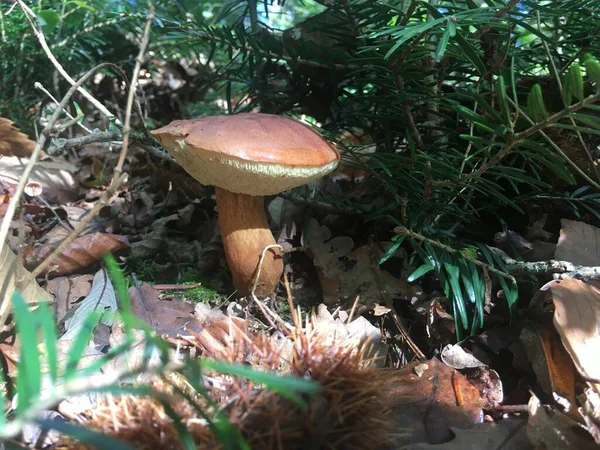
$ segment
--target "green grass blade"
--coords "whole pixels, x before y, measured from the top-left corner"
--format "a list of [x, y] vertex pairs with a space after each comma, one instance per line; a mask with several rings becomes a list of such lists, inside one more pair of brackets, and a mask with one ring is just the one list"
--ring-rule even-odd
[[58, 376], [58, 353], [57, 346], [58, 338], [56, 326], [54, 321], [54, 317], [47, 303], [43, 302], [39, 306], [37, 313], [38, 318], [43, 331], [46, 355], [50, 377], [53, 382], [57, 380]]
[[20, 339], [21, 346], [20, 353], [20, 360], [18, 364], [17, 388], [18, 400], [17, 413], [24, 412], [39, 394], [41, 390], [42, 379], [39, 352], [37, 346], [37, 323], [36, 316], [30, 312], [28, 307], [20, 293], [16, 292], [13, 296], [14, 315], [16, 327], [16, 331]]
[[44, 420], [36, 420], [36, 423], [43, 429], [47, 430], [52, 429], [76, 439], [84, 443], [89, 444], [100, 450], [135, 450], [135, 447], [122, 441], [95, 431], [94, 431], [60, 420], [42, 419]]
[[69, 352], [67, 363], [65, 369], [64, 378], [68, 381], [77, 376], [77, 367], [83, 355], [85, 350], [88, 346], [93, 334], [95, 328], [101, 318], [102, 313], [98, 311], [94, 311], [86, 317], [81, 329], [75, 338]]

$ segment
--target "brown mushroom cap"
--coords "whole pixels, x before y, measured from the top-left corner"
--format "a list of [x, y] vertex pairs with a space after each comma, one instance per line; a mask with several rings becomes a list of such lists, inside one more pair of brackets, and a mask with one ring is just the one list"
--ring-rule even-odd
[[336, 168], [340, 160], [340, 155], [336, 148], [307, 125], [286, 117], [260, 113], [244, 113], [235, 115], [206, 117], [199, 119], [175, 121], [166, 126], [151, 132], [186, 171], [202, 184], [218, 186], [231, 192], [256, 196], [273, 195], [322, 177]]

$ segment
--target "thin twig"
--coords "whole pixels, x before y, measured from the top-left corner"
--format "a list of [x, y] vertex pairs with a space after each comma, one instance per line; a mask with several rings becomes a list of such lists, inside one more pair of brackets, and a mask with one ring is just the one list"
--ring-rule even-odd
[[[496, 165], [506, 156], [510, 153], [514, 146], [527, 139], [536, 133], [556, 123], [588, 105], [597, 102], [600, 98], [600, 93], [588, 96], [580, 102], [570, 106], [559, 112], [554, 114], [546, 119], [533, 125], [529, 128], [512, 136], [489, 161], [478, 169], [471, 172], [455, 180], [441, 181], [433, 182], [434, 187], [440, 187], [451, 186], [459, 183], [463, 183], [473, 178], [479, 177]], [[600, 188], [600, 185], [592, 180], [586, 174], [586, 179], [592, 183], [595, 187]]]
[[[521, 0], [510, 0], [505, 6], [505, 7], [499, 10], [494, 14], [494, 18], [499, 19], [503, 18], [507, 14], [509, 13], [511, 9], [517, 5]], [[484, 34], [489, 31], [493, 27], [490, 25], [485, 25], [480, 28], [473, 34], [473, 38], [478, 39]]]
[[561, 261], [555, 260], [526, 262], [505, 258], [503, 258], [506, 264], [506, 270], [513, 275], [555, 275], [555, 278], [581, 278], [587, 280], [596, 280], [600, 279], [600, 266], [582, 266], [573, 264], [567, 261]]
[[[544, 131], [540, 131], [540, 133], [545, 140], [551, 145], [556, 152], [560, 154], [563, 159], [583, 178], [591, 185], [600, 190], [600, 185], [596, 181], [592, 179], [573, 161], [570, 158]], [[536, 124], [525, 112], [521, 111], [521, 115], [532, 125]], [[512, 99], [508, 98], [508, 100], [514, 107], [514, 103]]]
[[[596, 181], [600, 180], [600, 175], [596, 166], [596, 162], [584, 140], [581, 132], [577, 129], [577, 125], [573, 117], [569, 115], [569, 120], [574, 128], [579, 141], [587, 157], [596, 179]], [[549, 47], [545, 39], [542, 39], [542, 43], [545, 49], [549, 61], [550, 69], [554, 77], [556, 83], [561, 94], [560, 96], [565, 106], [568, 106], [562, 96], [563, 88], [561, 81], [559, 72], [556, 66]], [[538, 30], [541, 34], [541, 22], [539, 10], [536, 11]]]
[[267, 246], [262, 250], [257, 269], [257, 272], [254, 278], [251, 293], [252, 296], [255, 296], [255, 291], [259, 281], [262, 268], [265, 256], [267, 251], [273, 248], [277, 248], [281, 251], [285, 250], [281, 245], [277, 244], [272, 244]]
[[[39, 90], [41, 91], [49, 97], [54, 103], [58, 104], [60, 102], [39, 82], [35, 82], [34, 84], [34, 88]], [[77, 123], [78, 126], [88, 133], [92, 133], [92, 131], [84, 125], [81, 123]], [[65, 110], [65, 114], [71, 119], [75, 120], [75, 117], [71, 115], [68, 111], [69, 110]]]
[[116, 167], [115, 167], [110, 184], [102, 196], [86, 216], [81, 221], [75, 229], [61, 243], [36, 269], [32, 271], [32, 276], [36, 277], [49, 267], [52, 263], [86, 227], [101, 209], [112, 197], [119, 187], [126, 179], [127, 175], [122, 173], [122, 169], [126, 158], [129, 140], [131, 112], [133, 107], [135, 93], [139, 74], [145, 53], [149, 42], [150, 30], [154, 15], [155, 10], [152, 2], [149, 0], [147, 2], [149, 10], [145, 27], [140, 45], [140, 50], [136, 59], [136, 63], [133, 72], [125, 113], [125, 121], [123, 129], [123, 142]]
[[[23, 11], [35, 35], [47, 56], [48, 58], [57, 70], [63, 77], [67, 81], [73, 86], [77, 84], [75, 81], [64, 69], [52, 53], [48, 45], [37, 17], [33, 11], [25, 4], [23, 0], [16, 0]], [[101, 112], [108, 117], [114, 117], [117, 124], [121, 124], [118, 118], [96, 99], [79, 85], [77, 90], [97, 108]]]
[[426, 237], [418, 233], [412, 231], [403, 226], [396, 226], [393, 231], [398, 234], [402, 234], [420, 241], [424, 241], [451, 254], [460, 254], [463, 258], [484, 269], [486, 269], [490, 272], [516, 283], [515, 279], [512, 275], [499, 270], [477, 259], [464, 254], [457, 250], [438, 241]]
[[[107, 64], [100, 64], [89, 71], [76, 82], [69, 90], [50, 118], [46, 126], [40, 135], [37, 141], [28, 163], [23, 172], [13, 195], [8, 204], [4, 217], [0, 226], [0, 255], [3, 248], [6, 244], [6, 239], [8, 235], [11, 223], [22, 196], [25, 187], [36, 163], [39, 158], [47, 138], [51, 133], [60, 115], [72, 96], [77, 90], [77, 88], [87, 81], [95, 72], [107, 66]], [[5, 298], [0, 305], [0, 324], [3, 324], [6, 319], [11, 304], [10, 300]]]

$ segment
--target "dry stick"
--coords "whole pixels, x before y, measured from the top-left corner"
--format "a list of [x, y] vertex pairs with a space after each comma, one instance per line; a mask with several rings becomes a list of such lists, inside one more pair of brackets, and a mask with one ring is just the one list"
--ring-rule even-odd
[[541, 261], [525, 262], [508, 259], [505, 256], [504, 261], [507, 265], [506, 270], [514, 275], [548, 275], [552, 274], [556, 278], [582, 278], [586, 280], [595, 280], [600, 279], [600, 266], [582, 266], [573, 264], [567, 261], [552, 260], [546, 261]]
[[[41, 30], [41, 26], [37, 17], [33, 11], [21, 0], [17, 0], [33, 30], [35, 35], [47, 56], [57, 70], [73, 87], [77, 84], [74, 79], [66, 72], [62, 66], [54, 56], [49, 48], [44, 35]], [[96, 99], [79, 85], [76, 89], [97, 108], [101, 112], [108, 117], [115, 117], [116, 124], [120, 124], [118, 118]]]
[[257, 272], [254, 279], [251, 291], [251, 295], [255, 298], [255, 292], [260, 276], [265, 256], [267, 251], [272, 248], [277, 248], [281, 251], [285, 250], [281, 245], [277, 244], [273, 244], [267, 246], [262, 250], [258, 265]]
[[[600, 92], [585, 98], [580, 102], [572, 105], [523, 131], [513, 135], [489, 161], [478, 169], [471, 172], [455, 180], [441, 181], [433, 182], [433, 187], [439, 187], [452, 186], [458, 183], [465, 182], [473, 178], [479, 177], [491, 168], [498, 164], [504, 157], [508, 155], [514, 146], [530, 137], [536, 133], [563, 119], [568, 117], [573, 113], [587, 106], [600, 100]], [[596, 187], [600, 189], [600, 185], [585, 175], [586, 180]]]
[[139, 53], [137, 57], [132, 77], [125, 113], [125, 121], [123, 129], [123, 143], [117, 164], [114, 170], [110, 185], [99, 200], [73, 231], [61, 243], [31, 274], [35, 277], [39, 275], [50, 266], [53, 261], [66, 249], [75, 238], [79, 235], [114, 194], [119, 186], [126, 180], [127, 175], [122, 173], [122, 169], [126, 157], [128, 146], [130, 129], [129, 127], [134, 95], [143, 58], [148, 44], [151, 24], [154, 18], [154, 5], [148, 0], [149, 11], [147, 21], [145, 26]]
[[[405, 234], [406, 236], [430, 243], [431, 245], [453, 254], [457, 254], [462, 253], [457, 250], [439, 242], [428, 238], [418, 233], [412, 231], [403, 226], [396, 226], [393, 231], [398, 234]], [[497, 275], [507, 279], [513, 282], [516, 282], [515, 278], [511, 275], [497, 269], [470, 256], [462, 254], [463, 257], [470, 262]]]
[[[49, 97], [54, 103], [58, 104], [60, 102], [39, 82], [35, 82], [34, 84], [34, 88], [39, 90], [41, 91]], [[81, 123], [77, 123], [78, 126], [88, 133], [92, 133], [92, 130], [91, 130]], [[75, 120], [75, 116], [74, 118], [66, 109], [65, 113], [70, 119]]]
[[79, 86], [86, 82], [95, 72], [108, 66], [110, 64], [100, 64], [89, 71], [76, 82], [70, 89], [59, 104], [50, 118], [47, 125], [41, 133], [18, 184], [6, 210], [0, 229], [0, 252], [4, 246], [10, 225], [15, 213], [17, 204], [19, 201], [29, 177], [45, 143], [48, 136], [52, 132], [57, 121], [61, 113], [68, 102]]
[[[30, 175], [39, 157], [48, 136], [53, 131], [55, 124], [66, 105], [79, 86], [86, 82], [95, 72], [107, 66], [109, 64], [100, 64], [89, 71], [72, 86], [67, 93], [52, 115], [37, 141], [33, 151], [6, 210], [5, 215], [0, 226], [0, 254], [5, 244], [11, 223]], [[11, 302], [4, 299], [0, 305], [0, 324], [3, 324], [8, 314], [9, 306]]]

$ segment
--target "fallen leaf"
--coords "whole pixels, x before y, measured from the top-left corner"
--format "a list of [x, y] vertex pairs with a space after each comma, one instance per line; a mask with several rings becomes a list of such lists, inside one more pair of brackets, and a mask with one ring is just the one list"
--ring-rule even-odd
[[598, 449], [590, 435], [586, 435], [585, 429], [577, 422], [568, 416], [555, 409], [542, 405], [536, 396], [532, 395], [528, 405], [529, 415], [527, 430], [527, 435], [534, 448], [549, 450], [578, 449], [576, 450]]
[[146, 322], [155, 329], [158, 333], [170, 336], [175, 337], [179, 334], [185, 334], [185, 325], [193, 319], [194, 307], [190, 304], [178, 299], [161, 300], [159, 296], [159, 292], [150, 285], [144, 283], [139, 288], [133, 287], [129, 288], [129, 293], [133, 314]]
[[84, 298], [90, 293], [91, 288], [91, 284], [94, 278], [91, 274], [56, 277], [47, 281], [46, 289], [49, 293], [53, 294], [56, 300], [56, 318], [57, 322], [61, 322], [67, 313], [75, 303]]
[[591, 225], [581, 222], [562, 219], [559, 239], [557, 244], [554, 258], [557, 260], [567, 261], [577, 265], [588, 266], [598, 266], [600, 259], [600, 229]]
[[36, 281], [21, 263], [14, 253], [8, 247], [8, 245], [4, 245], [0, 252], [0, 310], [4, 311], [0, 318], [0, 325], [2, 325], [9, 313], [11, 307], [10, 303], [12, 299], [14, 292], [18, 289], [26, 303], [32, 303], [45, 301], [49, 302], [53, 301], [52, 297], [38, 285]]
[[114, 314], [117, 310], [117, 303], [114, 288], [107, 272], [103, 268], [95, 274], [89, 295], [80, 303], [72, 311], [65, 320], [65, 332], [58, 341], [70, 341], [74, 339], [83, 327], [86, 319], [92, 312], [96, 311], [102, 313], [100, 321], [106, 325], [112, 325]]
[[575, 400], [575, 369], [569, 356], [555, 331], [549, 327], [536, 324], [528, 324], [521, 330], [521, 340], [524, 346], [539, 383], [544, 392], [559, 402], [572, 413], [574, 412]]
[[600, 288], [573, 278], [568, 278], [551, 284], [551, 291], [555, 309], [554, 314], [554, 325], [560, 336], [563, 344], [581, 375], [588, 380], [600, 382], [600, 360], [599, 356], [600, 342]]
[[532, 448], [527, 437], [526, 430], [526, 420], [515, 418], [509, 418], [494, 422], [487, 422], [476, 425], [468, 429], [450, 428], [455, 437], [450, 441], [440, 444], [435, 445], [424, 443], [413, 444], [402, 447], [397, 450], [479, 450], [483, 449], [490, 450], [528, 450]]
[[481, 367], [485, 367], [486, 365], [480, 361], [473, 355], [467, 352], [459, 345], [447, 344], [441, 352], [441, 358], [444, 363], [449, 366], [456, 369], [460, 369]]
[[[354, 243], [351, 238], [342, 236], [330, 239], [331, 233], [327, 227], [319, 225], [316, 220], [312, 219], [303, 237], [313, 256], [313, 261], [318, 273], [322, 288], [325, 304], [333, 304], [343, 298], [360, 296], [361, 303], [368, 305], [381, 299], [380, 289], [384, 290], [391, 297], [398, 295], [408, 295], [414, 291], [414, 287], [405, 282], [394, 277], [386, 271], [381, 271], [381, 287], [376, 281], [372, 269], [373, 259], [378, 259], [382, 254], [381, 250], [366, 245], [353, 249]], [[389, 242], [380, 242], [380, 246], [384, 252], [393, 244]]]
[[588, 387], [585, 388], [579, 399], [582, 406], [579, 411], [585, 422], [586, 427], [588, 431], [592, 436], [597, 444], [600, 445], [600, 386], [597, 384], [588, 383]]
[[[393, 419], [400, 436], [400, 445], [405, 445], [422, 442], [437, 444], [450, 440], [452, 436], [452, 428], [466, 429], [483, 421], [482, 400], [478, 391], [463, 375], [434, 358], [427, 361], [416, 362], [408, 364], [397, 371], [381, 369], [382, 376], [393, 377], [397, 380], [387, 394], [390, 404], [397, 413]], [[420, 375], [415, 372], [417, 368]]]
[[[50, 268], [43, 272], [55, 275], [66, 275], [83, 269], [100, 260], [105, 254], [118, 252], [129, 248], [129, 243], [126, 237], [118, 235], [101, 233], [92, 233], [77, 238], [58, 256], [50, 267]], [[57, 246], [47, 245], [41, 247], [31, 243], [24, 251], [25, 265], [31, 271], [40, 264]]]
[[31, 140], [28, 136], [20, 131], [14, 126], [12, 121], [8, 119], [0, 117], [0, 155], [7, 156], [27, 157], [31, 155], [35, 146], [35, 141]]

